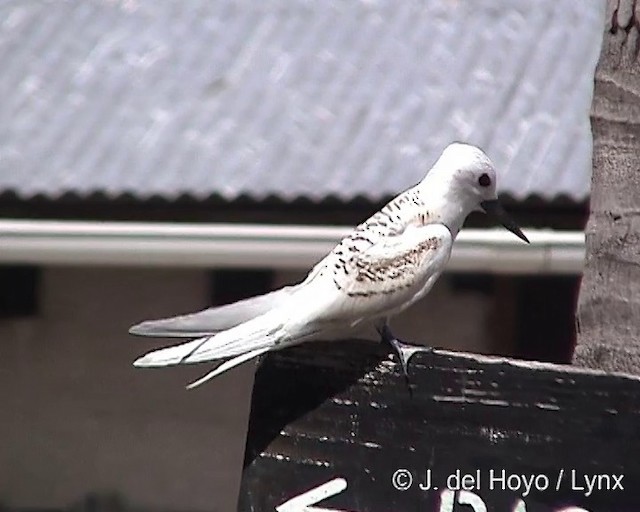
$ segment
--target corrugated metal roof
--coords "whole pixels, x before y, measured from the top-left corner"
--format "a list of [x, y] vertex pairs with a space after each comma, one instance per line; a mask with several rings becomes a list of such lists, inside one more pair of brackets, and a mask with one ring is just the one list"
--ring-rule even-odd
[[285, 199], [364, 196], [376, 201], [415, 183], [450, 140], [463, 140], [482, 145], [500, 169], [500, 189], [519, 199], [535, 194], [549, 200], [563, 194], [577, 201], [588, 197], [591, 161], [591, 139], [588, 115], [604, 17], [604, 2], [576, 0], [426, 0], [421, 2], [386, 0], [341, 1], [269, 0], [210, 1], [77, 0], [45, 2], [5, 1], [0, 8], [0, 191], [12, 191], [24, 198], [39, 194], [55, 198], [65, 193], [176, 197], [185, 194], [198, 198], [220, 195], [228, 200], [244, 194], [259, 199], [273, 194]]

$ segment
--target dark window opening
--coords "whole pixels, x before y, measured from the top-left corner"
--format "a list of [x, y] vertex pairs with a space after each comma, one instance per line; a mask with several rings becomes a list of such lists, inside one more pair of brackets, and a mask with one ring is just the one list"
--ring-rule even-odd
[[452, 291], [459, 293], [480, 293], [484, 295], [492, 295], [495, 291], [495, 278], [492, 274], [474, 273], [453, 273], [448, 276]]
[[580, 276], [528, 276], [518, 278], [516, 296], [518, 305], [517, 311], [515, 339], [516, 345], [516, 357], [556, 363], [570, 363], [576, 335], [575, 313], [580, 281]]
[[10, 318], [31, 316], [37, 314], [38, 310], [38, 292], [40, 277], [40, 269], [32, 266], [0, 266], [0, 317], [5, 319]]

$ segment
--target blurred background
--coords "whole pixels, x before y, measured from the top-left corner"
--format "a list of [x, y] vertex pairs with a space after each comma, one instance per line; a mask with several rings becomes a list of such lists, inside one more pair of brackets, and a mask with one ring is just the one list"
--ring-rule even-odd
[[126, 331], [139, 320], [177, 315], [260, 293], [297, 280], [350, 229], [421, 178], [449, 141], [462, 140], [482, 146], [498, 167], [501, 198], [533, 241], [529, 247], [480, 216], [471, 216], [456, 245], [449, 270], [424, 300], [393, 321], [394, 330], [404, 338], [441, 347], [567, 363], [573, 346], [575, 305], [584, 254], [583, 231], [588, 212], [591, 161], [590, 104], [604, 18], [604, 2], [577, 0], [429, 0], [419, 1], [193, 0], [19, 0], [0, 3], [0, 412], [0, 505], [10, 510], [127, 509], [228, 512], [236, 507], [254, 365], [245, 365], [192, 392], [183, 388], [207, 367], [143, 371], [132, 368], [134, 358], [164, 341], [133, 339]]

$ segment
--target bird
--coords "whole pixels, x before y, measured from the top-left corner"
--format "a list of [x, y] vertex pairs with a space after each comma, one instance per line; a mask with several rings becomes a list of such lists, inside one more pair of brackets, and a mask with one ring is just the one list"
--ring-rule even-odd
[[381, 339], [396, 352], [408, 382], [407, 363], [417, 346], [398, 340], [389, 327], [391, 318], [414, 304], [428, 293], [447, 265], [454, 241], [469, 214], [475, 210], [487, 214], [525, 242], [530, 243], [516, 222], [505, 210], [498, 199], [496, 169], [487, 154], [477, 145], [456, 141], [447, 145], [420, 181], [392, 199], [378, 211], [358, 225], [312, 268], [302, 281], [264, 294], [189, 314], [138, 323], [129, 329], [129, 333], [139, 336], [193, 338], [189, 341], [148, 352], [134, 361], [134, 367], [161, 367], [223, 360], [222, 364], [186, 387], [191, 389], [245, 362], [270, 352], [315, 340], [325, 339], [368, 324], [377, 329]]

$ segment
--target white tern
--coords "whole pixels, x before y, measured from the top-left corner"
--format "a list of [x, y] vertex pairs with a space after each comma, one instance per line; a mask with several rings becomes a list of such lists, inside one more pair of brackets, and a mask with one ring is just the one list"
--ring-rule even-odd
[[420, 299], [431, 289], [448, 262], [454, 240], [470, 212], [481, 211], [493, 217], [527, 243], [527, 238], [498, 202], [496, 190], [496, 171], [488, 156], [477, 146], [456, 142], [446, 147], [436, 162], [419, 183], [395, 197], [380, 210], [358, 226], [327, 255], [314, 266], [302, 282], [259, 296], [181, 316], [143, 322], [132, 327], [130, 333], [143, 336], [197, 338], [191, 341], [150, 352], [133, 362], [136, 367], [159, 367], [227, 359], [222, 364], [188, 387], [194, 387], [244, 362], [267, 352], [318, 339], [326, 339], [333, 334], [370, 322], [378, 328], [383, 340], [389, 342], [397, 352], [406, 375], [406, 346], [395, 339], [388, 326], [388, 320]]

